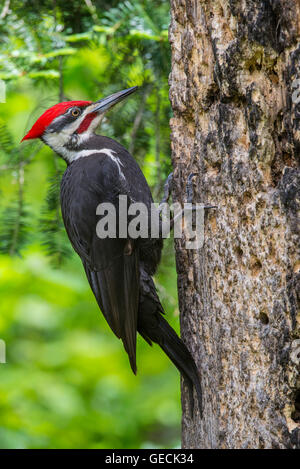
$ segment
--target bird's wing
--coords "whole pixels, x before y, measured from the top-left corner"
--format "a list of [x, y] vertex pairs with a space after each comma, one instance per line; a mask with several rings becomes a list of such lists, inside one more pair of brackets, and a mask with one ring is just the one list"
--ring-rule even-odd
[[136, 250], [130, 255], [124, 254], [114, 259], [111, 263], [101, 270], [93, 270], [84, 262], [84, 266], [89, 282], [100, 308], [110, 327], [117, 337], [122, 339], [125, 349], [128, 354], [132, 370], [136, 374], [136, 347], [137, 317], [139, 297], [139, 287], [138, 250]]
[[[107, 157], [101, 163], [89, 156], [89, 158], [76, 161], [67, 171], [72, 172], [64, 180], [62, 184], [62, 213], [67, 232], [74, 249], [81, 257], [90, 285], [102, 312], [112, 330], [118, 338], [122, 339], [125, 349], [128, 354], [132, 370], [136, 374], [136, 346], [137, 320], [139, 297], [139, 251], [133, 241], [128, 239], [109, 238], [101, 239], [97, 236], [96, 226], [99, 219], [96, 215], [96, 209], [99, 203], [108, 201], [115, 203], [119, 193], [127, 195], [119, 174], [119, 169], [114, 162]], [[72, 184], [76, 184], [76, 188], [71, 188]]]

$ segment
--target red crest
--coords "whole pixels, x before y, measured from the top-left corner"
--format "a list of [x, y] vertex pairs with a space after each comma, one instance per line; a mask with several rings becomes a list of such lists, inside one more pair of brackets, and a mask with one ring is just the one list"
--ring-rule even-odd
[[62, 102], [55, 105], [50, 108], [43, 113], [38, 119], [32, 127], [30, 131], [24, 136], [21, 142], [25, 140], [38, 138], [41, 137], [45, 130], [54, 119], [60, 115], [64, 113], [71, 107], [75, 106], [82, 107], [88, 105], [92, 103], [92, 101], [69, 101], [67, 102]]

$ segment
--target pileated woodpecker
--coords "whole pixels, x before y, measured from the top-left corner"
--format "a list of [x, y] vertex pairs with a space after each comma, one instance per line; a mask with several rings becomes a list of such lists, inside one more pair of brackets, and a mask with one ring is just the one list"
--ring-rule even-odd
[[94, 133], [105, 111], [137, 90], [137, 87], [132, 87], [95, 102], [87, 101], [74, 101], [62, 102], [53, 106], [43, 113], [22, 140], [39, 138], [67, 162], [67, 167], [61, 182], [61, 206], [63, 219], [68, 236], [74, 249], [81, 258], [91, 289], [104, 316], [115, 335], [122, 340], [129, 359], [132, 370], [136, 374], [136, 339], [137, 331], [151, 346], [152, 340], [161, 347], [182, 374], [190, 392], [190, 405], [193, 410], [193, 384], [196, 390], [201, 414], [202, 403], [201, 387], [197, 368], [189, 350], [163, 317], [163, 310], [152, 278], [160, 261], [162, 246], [162, 238], [126, 239], [120, 237], [100, 239], [96, 232], [97, 218], [96, 211], [98, 205], [104, 202], [110, 202], [117, 206], [119, 194], [127, 196], [130, 205], [132, 201], [144, 203], [149, 209], [153, 201], [150, 189], [137, 163], [124, 147], [114, 140]]

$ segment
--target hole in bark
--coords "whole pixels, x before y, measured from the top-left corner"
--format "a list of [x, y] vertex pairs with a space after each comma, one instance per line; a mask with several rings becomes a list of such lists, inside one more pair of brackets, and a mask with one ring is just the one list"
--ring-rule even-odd
[[252, 196], [251, 192], [247, 191], [246, 190], [243, 194], [243, 201], [244, 203], [248, 203], [252, 200]]
[[296, 159], [293, 157], [294, 156], [285, 152], [282, 153], [282, 158], [283, 162], [286, 166], [295, 167], [296, 165]]
[[269, 318], [267, 314], [263, 312], [261, 312], [259, 316], [259, 318], [262, 324], [266, 325], [269, 324]]
[[294, 404], [295, 410], [292, 412], [291, 417], [296, 423], [300, 423], [300, 390], [299, 388], [296, 392], [295, 400]]
[[250, 267], [251, 271], [251, 275], [254, 277], [258, 276], [262, 268], [262, 264], [260, 261], [260, 260], [253, 256], [251, 260]]
[[277, 73], [274, 71], [270, 73], [269, 76], [270, 80], [274, 83], [277, 84], [279, 82], [279, 78]]
[[266, 205], [265, 201], [261, 199], [262, 200], [258, 200], [255, 207], [256, 207], [256, 214], [259, 215], [263, 209], [264, 209]]
[[243, 255], [243, 250], [238, 246], [236, 249], [236, 254], [239, 262], [241, 262]]
[[264, 441], [262, 437], [259, 437], [259, 449], [265, 449], [265, 445]]

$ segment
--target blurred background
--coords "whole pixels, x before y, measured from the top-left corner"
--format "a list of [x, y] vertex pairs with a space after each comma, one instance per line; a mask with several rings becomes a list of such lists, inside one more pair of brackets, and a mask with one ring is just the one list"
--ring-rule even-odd
[[[6, 364], [0, 364], [0, 448], [172, 448], [180, 445], [180, 417], [179, 374], [157, 346], [150, 347], [140, 338], [138, 342], [138, 375], [134, 378], [121, 343], [113, 335], [102, 316], [91, 293], [80, 261], [70, 248], [62, 223], [59, 204], [59, 182], [66, 165], [40, 142], [18, 143], [38, 117], [50, 106], [60, 101], [84, 99], [95, 100], [127, 87], [140, 85], [140, 91], [110, 112], [103, 121], [100, 132], [121, 142], [134, 156], [140, 165], [150, 185], [156, 202], [160, 199], [163, 183], [171, 169], [169, 135], [170, 104], [168, 98], [168, 76], [170, 68], [170, 49], [168, 41], [169, 3], [162, 0], [130, 0], [126, 1], [76, 0], [69, 2], [61, 0], [0, 0], [0, 78], [6, 84], [6, 102], [0, 104], [0, 338], [6, 342]], [[155, 280], [169, 321], [178, 331], [179, 327], [174, 257], [172, 240], [167, 240], [161, 265]]]

